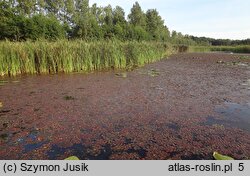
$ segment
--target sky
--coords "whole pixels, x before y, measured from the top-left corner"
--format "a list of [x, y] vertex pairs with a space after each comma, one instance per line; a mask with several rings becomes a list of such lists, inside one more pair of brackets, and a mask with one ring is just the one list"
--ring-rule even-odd
[[[160, 14], [164, 20], [166, 25], [171, 31], [175, 30], [184, 34], [187, 34], [202, 37], [202, 36], [215, 38], [218, 39], [245, 39], [250, 38], [250, 0], [137, 0], [145, 12], [149, 9], [157, 9]], [[129, 13], [131, 8], [136, 0], [90, 0], [90, 5], [96, 2], [98, 6], [106, 6], [109, 4], [111, 4], [113, 8], [118, 5], [122, 7], [125, 11], [127, 16]]]

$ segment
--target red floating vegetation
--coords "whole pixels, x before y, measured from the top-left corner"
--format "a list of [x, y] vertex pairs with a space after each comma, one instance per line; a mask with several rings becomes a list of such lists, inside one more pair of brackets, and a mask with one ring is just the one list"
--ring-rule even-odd
[[[73, 155], [81, 159], [191, 159], [213, 159], [212, 153], [216, 151], [231, 156], [236, 159], [250, 159], [250, 132], [246, 129], [242, 129], [238, 126], [234, 126], [222, 114], [215, 112], [215, 106], [224, 104], [225, 100], [242, 104], [248, 101], [248, 89], [240, 84], [246, 80], [246, 67], [217, 64], [218, 61], [228, 62], [239, 61], [241, 57], [225, 54], [178, 54], [167, 60], [152, 64], [140, 69], [127, 73], [126, 78], [121, 79], [111, 72], [84, 75], [80, 74], [67, 75], [21, 77], [19, 84], [7, 84], [0, 87], [1, 94], [0, 98], [5, 104], [0, 110], [0, 159], [63, 159]], [[154, 69], [159, 70], [159, 74], [154, 77], [144, 73]], [[238, 123], [249, 123], [235, 118]]]

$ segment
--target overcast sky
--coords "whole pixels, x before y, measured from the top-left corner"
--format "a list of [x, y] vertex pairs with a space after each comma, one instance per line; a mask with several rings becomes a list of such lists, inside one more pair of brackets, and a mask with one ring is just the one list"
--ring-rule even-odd
[[[203, 36], [216, 38], [243, 39], [250, 38], [250, 0], [137, 0], [141, 6], [144, 11], [154, 8], [158, 10], [160, 14], [165, 21], [165, 23], [169, 28], [171, 30], [175, 30], [184, 34], [188, 34], [198, 36]], [[90, 4], [96, 3], [100, 6], [106, 6], [109, 4], [111, 4], [113, 8], [117, 5], [121, 6], [125, 11], [127, 16], [132, 6], [136, 0], [90, 0]]]

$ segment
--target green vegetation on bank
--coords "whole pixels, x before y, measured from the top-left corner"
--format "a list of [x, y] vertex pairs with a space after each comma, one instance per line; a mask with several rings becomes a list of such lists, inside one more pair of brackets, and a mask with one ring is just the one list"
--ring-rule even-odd
[[103, 6], [99, 6], [94, 3], [91, 7], [88, 0], [58, 0], [54, 1], [50, 0], [34, 0], [26, 1], [12, 0], [6, 1], [0, 0], [0, 27], [1, 31], [0, 36], [0, 40], [19, 41], [25, 41], [29, 40], [33, 41], [40, 40], [46, 40], [53, 41], [63, 39], [67, 39], [72, 40], [79, 39], [87, 41], [110, 40], [116, 39], [123, 41], [153, 41], [168, 42], [177, 45], [209, 45], [209, 41], [205, 40], [200, 40], [188, 35], [183, 35], [182, 33], [175, 31], [170, 32], [164, 21], [156, 9], [143, 10], [138, 2], [135, 2], [126, 18], [124, 8], [117, 6], [114, 9], [111, 5]]
[[213, 46], [209, 47], [211, 48], [211, 51], [221, 51], [226, 52], [241, 53], [250, 53], [250, 45], [240, 45], [236, 46]]
[[79, 39], [87, 41], [111, 39], [117, 39], [123, 41], [155, 41], [168, 42], [177, 45], [182, 45], [195, 46], [199, 45], [206, 46], [223, 46], [246, 45], [250, 45], [250, 39], [242, 40], [216, 39], [204, 37], [198, 37], [187, 35], [183, 35], [182, 33], [175, 31], [170, 32], [164, 21], [156, 9], [143, 10], [138, 2], [135, 2], [126, 18], [124, 8], [117, 6], [114, 9], [111, 5], [103, 6], [99, 6], [96, 4], [90, 5], [88, 0], [4, 0], [0, 0], [0, 27], [1, 31], [0, 36], [0, 40], [20, 41], [33, 40], [31, 41], [42, 40], [47, 40], [54, 41], [60, 39]]
[[87, 42], [80, 40], [68, 41], [64, 40], [53, 42], [42, 41], [32, 42], [8, 42], [10, 41], [0, 42], [0, 75], [3, 76], [7, 75], [32, 74], [40, 73], [41, 74], [65, 72], [63, 73], [76, 72], [88, 72], [96, 70], [117, 69], [129, 69], [142, 66], [145, 64], [159, 60], [169, 55], [174, 52], [173, 48], [168, 44], [160, 42], [140, 42], [132, 41], [122, 42], [117, 40], [109, 41], [103, 41]]
[[150, 9], [144, 12], [139, 3], [135, 2], [127, 18], [122, 7], [118, 6], [114, 8], [110, 5], [102, 7], [95, 4], [89, 6], [89, 0], [40, 0], [22, 1], [16, 0], [6, 1], [0, 0], [0, 26], [1, 30], [0, 37], [0, 69], [0, 76], [10, 75], [43, 73], [74, 72], [87, 72], [95, 70], [116, 69], [128, 69], [146, 64], [160, 59], [178, 49], [178, 47], [173, 47], [168, 43], [182, 45], [196, 44], [193, 40], [174, 31], [172, 36], [159, 13], [156, 9]]
[[239, 45], [235, 46], [189, 46], [188, 51], [191, 52], [224, 52], [241, 53], [250, 53], [250, 45]]
[[[138, 2], [134, 3], [127, 18], [122, 7], [118, 6], [114, 8], [110, 5], [102, 7], [95, 4], [89, 6], [89, 0], [32, 0], [28, 1], [14, 0], [0, 0], [0, 72], [0, 76], [24, 74], [68, 72], [87, 72], [95, 70], [114, 69], [127, 69], [143, 65], [157, 60], [176, 51], [181, 52], [202, 50], [207, 51], [218, 51], [249, 52], [249, 46], [239, 46], [235, 47], [230, 45], [245, 45], [250, 44], [250, 40], [237, 41], [225, 40], [219, 40], [202, 37], [197, 37], [186, 35], [176, 31], [170, 32], [164, 21], [156, 9], [143, 10]], [[216, 47], [211, 45], [229, 45]]]

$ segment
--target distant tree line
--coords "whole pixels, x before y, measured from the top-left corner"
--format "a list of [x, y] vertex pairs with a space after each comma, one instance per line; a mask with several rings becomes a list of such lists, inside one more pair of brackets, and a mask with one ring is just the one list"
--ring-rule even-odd
[[1, 30], [0, 39], [16, 40], [17, 41], [31, 39], [31, 40], [44, 39], [54, 40], [64, 38], [79, 38], [85, 40], [94, 40], [116, 38], [120, 40], [144, 40], [167, 41], [170, 37], [170, 33], [163, 20], [156, 9], [151, 9], [145, 12], [141, 8], [138, 2], [133, 5], [131, 12], [128, 16], [128, 20], [126, 20], [125, 13], [122, 7], [118, 6], [114, 8], [110, 5], [103, 7], [99, 7], [94, 3], [90, 8], [88, 0], [0, 0], [0, 26]]
[[242, 40], [238, 40], [222, 39], [216, 39], [212, 38], [202, 37], [189, 36], [189, 38], [193, 40], [193, 41], [197, 43], [210, 45], [217, 46], [225, 46], [242, 45], [250, 45], [250, 38], [248, 39]]
[[211, 46], [228, 46], [245, 45], [250, 45], [250, 37], [249, 39], [241, 40], [220, 39], [217, 39], [205, 37], [198, 37], [190, 35], [183, 35], [183, 34], [179, 32], [179, 33], [175, 31], [172, 31], [170, 41], [171, 39], [171, 43], [175, 44], [184, 45], [194, 45]]
[[144, 12], [138, 2], [135, 2], [127, 18], [125, 17], [125, 13], [122, 7], [118, 6], [114, 8], [110, 5], [103, 7], [96, 6], [98, 4], [89, 5], [89, 0], [0, 0], [0, 40], [4, 40], [6, 39], [14, 41], [37, 40], [41, 39], [54, 40], [66, 38], [69, 39], [80, 39], [88, 41], [93, 40], [113, 39], [114, 38], [124, 41], [132, 40], [143, 41], [167, 41], [179, 45], [223, 45], [246, 44], [250, 44], [250, 39], [242, 41], [221, 40], [217, 40], [209, 38], [184, 35], [179, 32], [173, 31], [171, 33], [156, 9], [150, 9]]

